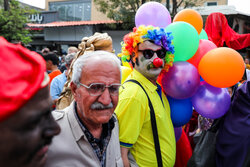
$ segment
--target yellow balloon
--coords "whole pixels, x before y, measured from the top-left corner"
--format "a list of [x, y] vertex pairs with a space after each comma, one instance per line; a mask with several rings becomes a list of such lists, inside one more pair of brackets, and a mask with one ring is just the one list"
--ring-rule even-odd
[[123, 84], [126, 79], [130, 74], [132, 71], [133, 70], [129, 67], [123, 66], [121, 66], [122, 74], [122, 78], [121, 83]]
[[123, 66], [131, 68], [130, 64], [127, 62], [122, 61], [122, 66]]

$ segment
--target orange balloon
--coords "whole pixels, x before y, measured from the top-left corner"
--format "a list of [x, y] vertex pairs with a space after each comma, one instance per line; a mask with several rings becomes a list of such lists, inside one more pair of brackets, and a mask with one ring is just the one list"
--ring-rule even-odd
[[234, 85], [238, 82], [240, 81], [244, 74], [245, 68], [244, 62], [242, 56], [236, 51], [230, 48], [224, 47], [220, 47], [222, 48], [216, 48], [207, 52], [201, 60], [199, 64], [198, 69], [199, 73], [204, 80], [209, 84], [215, 87], [223, 88], [230, 87]]
[[173, 22], [179, 21], [183, 21], [188, 23], [190, 24], [197, 30], [198, 34], [200, 34], [202, 30], [203, 26], [203, 20], [201, 15], [196, 11], [192, 9], [186, 9], [182, 10], [176, 14], [173, 20]]

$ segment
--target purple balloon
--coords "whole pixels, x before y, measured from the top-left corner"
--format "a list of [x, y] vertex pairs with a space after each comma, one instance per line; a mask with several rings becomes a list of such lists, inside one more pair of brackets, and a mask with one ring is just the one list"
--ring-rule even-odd
[[176, 142], [179, 140], [182, 134], [182, 127], [176, 127], [178, 128], [174, 128], [175, 136]]
[[146, 3], [145, 3], [141, 6], [139, 8], [136, 13], [135, 17], [135, 21], [136, 27], [139, 27], [140, 25], [144, 25], [146, 26], [151, 25], [155, 27], [165, 28], [166, 27], [171, 23], [171, 17], [166, 7], [160, 3], [156, 2], [148, 2]]
[[212, 119], [215, 119], [220, 117], [224, 115], [228, 110], [230, 106], [231, 101], [230, 96], [226, 88], [217, 88], [210, 85], [203, 81], [197, 91], [195, 95], [191, 99], [193, 106], [198, 113], [204, 117]]
[[187, 62], [183, 61], [178, 61], [180, 62], [175, 62], [168, 72], [163, 75], [162, 80], [162, 85], [164, 90], [167, 94], [168, 95], [176, 99], [184, 99], [189, 98], [194, 95], [197, 90], [199, 86], [200, 81], [200, 77], [197, 69], [191, 64]]

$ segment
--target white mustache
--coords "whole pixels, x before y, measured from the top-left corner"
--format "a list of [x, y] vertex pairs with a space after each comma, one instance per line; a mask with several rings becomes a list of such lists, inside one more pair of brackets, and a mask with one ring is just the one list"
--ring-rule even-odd
[[90, 108], [93, 110], [101, 110], [113, 108], [113, 105], [111, 101], [111, 103], [107, 105], [103, 105], [103, 104], [99, 102], [96, 102], [92, 104]]

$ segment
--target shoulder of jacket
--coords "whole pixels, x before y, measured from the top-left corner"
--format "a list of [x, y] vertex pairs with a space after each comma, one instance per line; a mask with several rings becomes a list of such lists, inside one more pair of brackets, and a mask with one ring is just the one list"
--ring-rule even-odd
[[65, 112], [66, 111], [56, 110], [52, 112], [52, 114], [55, 120], [57, 121], [63, 118], [65, 114]]

